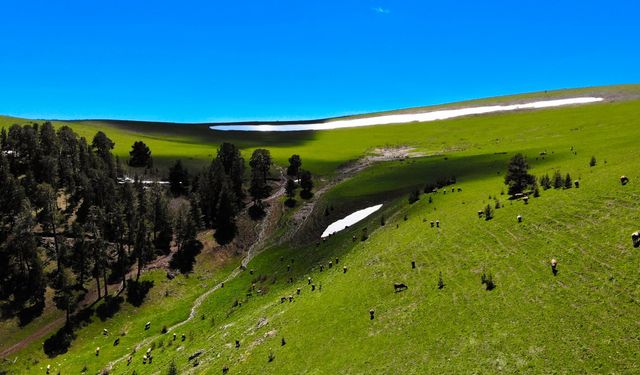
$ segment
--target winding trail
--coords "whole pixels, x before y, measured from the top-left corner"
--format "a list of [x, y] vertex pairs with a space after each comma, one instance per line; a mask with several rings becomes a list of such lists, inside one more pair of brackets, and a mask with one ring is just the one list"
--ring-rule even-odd
[[[266, 215], [256, 227], [257, 231], [257, 238], [249, 248], [245, 257], [241, 260], [241, 265], [234, 269], [226, 278], [203, 293], [195, 300], [188, 317], [184, 320], [175, 324], [167, 329], [167, 333], [173, 331], [179, 328], [195, 318], [198, 310], [204, 301], [214, 292], [221, 288], [223, 284], [227, 283], [235, 278], [243, 272], [251, 260], [264, 249], [264, 245], [269, 233], [269, 225], [275, 218], [273, 217], [276, 210], [276, 205], [269, 205], [266, 211]], [[262, 201], [266, 203], [276, 201], [285, 194], [286, 178], [282, 169], [280, 169], [280, 182], [277, 191], [267, 198]], [[161, 336], [161, 333], [147, 338], [136, 344], [135, 349], [137, 351], [151, 342]], [[105, 367], [108, 370], [112, 370], [113, 366], [124, 360], [130, 356], [130, 353], [108, 363]]]

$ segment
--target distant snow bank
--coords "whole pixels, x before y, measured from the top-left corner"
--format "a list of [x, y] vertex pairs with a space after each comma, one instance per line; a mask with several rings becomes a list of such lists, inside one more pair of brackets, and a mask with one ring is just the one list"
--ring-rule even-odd
[[329, 225], [322, 234], [321, 237], [326, 237], [332, 234], [340, 231], [351, 225], [355, 224], [377, 211], [382, 207], [382, 203], [378, 205], [372, 206], [355, 212]]
[[599, 102], [605, 99], [597, 97], [578, 97], [573, 98], [539, 101], [524, 104], [502, 105], [485, 106], [453, 109], [437, 110], [429, 112], [410, 114], [384, 115], [371, 117], [331, 121], [323, 123], [276, 125], [278, 124], [250, 125], [214, 125], [209, 128], [213, 130], [230, 131], [259, 131], [263, 132], [272, 131], [289, 131], [324, 130], [357, 127], [388, 124], [396, 124], [416, 122], [424, 122], [448, 119], [463, 116], [526, 109], [535, 109], [553, 107], [576, 104], [583, 104]]

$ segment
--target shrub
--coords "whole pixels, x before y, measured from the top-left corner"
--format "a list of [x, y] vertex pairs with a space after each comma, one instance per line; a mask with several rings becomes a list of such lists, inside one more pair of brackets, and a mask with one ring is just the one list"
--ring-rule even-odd
[[364, 241], [368, 239], [368, 231], [366, 227], [364, 228], [363, 228], [361, 236], [361, 241]]
[[439, 275], [438, 284], [438, 289], [443, 289], [445, 285], [442, 277], [442, 273], [440, 271]]
[[177, 367], [174, 360], [169, 365], [167, 372], [167, 375], [177, 375], [178, 373]]
[[481, 282], [486, 286], [486, 290], [490, 291], [494, 289], [495, 289], [496, 286], [493, 280], [492, 274], [490, 273], [487, 275], [484, 271], [481, 277]]

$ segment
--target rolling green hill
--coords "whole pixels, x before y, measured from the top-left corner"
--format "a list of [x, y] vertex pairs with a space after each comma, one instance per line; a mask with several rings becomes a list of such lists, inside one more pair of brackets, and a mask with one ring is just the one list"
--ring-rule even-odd
[[[206, 126], [112, 121], [68, 122], [77, 133], [90, 137], [100, 128], [116, 141], [116, 153], [124, 157], [134, 140], [145, 140], [162, 166], [179, 157], [196, 167], [209, 161], [220, 141], [229, 140], [242, 146], [245, 157], [256, 147], [268, 147], [281, 166], [293, 152], [302, 155], [304, 166], [323, 177], [324, 193], [316, 193], [314, 210], [294, 241], [285, 235], [295, 226], [295, 211], [271, 209], [276, 224], [244, 271], [239, 269], [240, 256], [214, 260], [212, 253], [201, 254], [195, 274], [167, 280], [161, 270], [146, 273], [144, 277], [156, 281], [149, 301], [137, 309], [125, 304], [117, 316], [103, 322], [96, 318], [80, 331], [68, 353], [51, 359], [42, 352], [42, 340], [36, 340], [0, 363], [0, 368], [12, 373], [43, 373], [49, 364], [53, 373], [97, 373], [106, 368], [113, 374], [163, 374], [173, 361], [181, 373], [221, 374], [226, 366], [229, 374], [325, 374], [524, 373], [638, 373], [640, 334], [640, 251], [631, 245], [630, 233], [639, 229], [640, 169], [640, 84], [533, 94], [470, 102], [485, 104], [535, 98], [598, 95], [608, 98], [603, 103], [539, 110], [483, 115], [424, 123], [297, 133], [221, 133], [208, 130]], [[503, 181], [508, 160], [517, 152], [525, 153], [535, 176], [558, 171], [580, 181], [579, 188], [543, 190], [528, 202], [508, 199]], [[344, 166], [382, 147], [391, 148], [410, 146], [422, 156], [375, 163], [353, 175], [342, 176]], [[318, 240], [323, 227], [353, 210], [384, 202], [383, 210], [323, 242]], [[408, 204], [408, 192], [449, 176], [456, 176], [455, 193], [449, 188], [422, 195], [418, 203]], [[0, 332], [16, 334], [0, 345], [1, 350], [25, 337], [9, 322], [2, 322]], [[476, 213], [488, 204], [496, 208], [493, 220], [480, 219]], [[497, 287], [489, 292], [481, 283], [481, 274], [491, 274]], [[27, 334], [44, 326], [43, 317], [23, 329]], [[141, 357], [151, 347], [154, 362], [144, 365]], [[409, 289], [395, 293], [393, 283], [405, 283]], [[24, 120], [0, 117], [0, 124], [6, 125]], [[551, 273], [551, 258], [558, 259], [558, 274]], [[620, 175], [629, 176], [629, 185], [620, 185]], [[113, 346], [114, 335], [122, 334], [119, 346]], [[368, 239], [360, 241], [363, 228], [368, 228]], [[440, 228], [431, 228], [430, 221], [440, 220]], [[146, 321], [152, 321], [151, 330], [143, 330]], [[588, 165], [592, 155], [598, 160], [595, 166]], [[440, 273], [445, 287], [437, 288]]]

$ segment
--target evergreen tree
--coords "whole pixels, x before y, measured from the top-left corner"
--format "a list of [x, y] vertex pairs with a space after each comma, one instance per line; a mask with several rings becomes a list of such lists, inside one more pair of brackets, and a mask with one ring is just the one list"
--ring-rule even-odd
[[535, 180], [534, 176], [528, 173], [529, 166], [524, 155], [518, 153], [512, 157], [509, 163], [507, 173], [505, 177], [505, 184], [508, 185], [508, 194], [513, 195], [523, 192], [534, 184]]
[[0, 300], [11, 306], [11, 309], [22, 309], [27, 303], [41, 303], [44, 299], [45, 286], [43, 266], [39, 256], [33, 229], [34, 225], [31, 207], [27, 199], [23, 199], [19, 211], [13, 221], [11, 229], [6, 238], [0, 245], [0, 284]]
[[6, 150], [7, 144], [7, 132], [5, 128], [3, 126], [0, 131], [0, 151], [5, 150]]
[[565, 178], [564, 181], [564, 187], [565, 189], [569, 189], [573, 187], [572, 179], [569, 173], [567, 173]]
[[169, 217], [168, 206], [168, 202], [160, 185], [154, 184], [150, 190], [151, 200], [152, 200], [151, 213], [152, 231], [153, 243], [156, 249], [160, 251], [161, 254], [168, 254], [170, 251], [170, 247], [173, 236], [173, 231]]
[[302, 161], [299, 155], [295, 154], [288, 159], [289, 163], [289, 165], [287, 169], [287, 175], [292, 176], [298, 177], [300, 169], [302, 165]]
[[553, 181], [553, 187], [556, 189], [563, 187], [564, 183], [562, 176], [559, 170], [556, 170], [554, 174]]
[[241, 155], [240, 150], [234, 145], [230, 143], [224, 142], [218, 150], [216, 158], [220, 162], [225, 174], [230, 178], [232, 191], [235, 193], [234, 201], [238, 206], [244, 196], [244, 192], [242, 187], [244, 175], [244, 160]]
[[48, 231], [53, 239], [54, 247], [54, 252], [57, 269], [61, 270], [62, 254], [61, 247], [57, 229], [61, 222], [61, 214], [59, 211], [57, 204], [57, 196], [56, 191], [48, 184], [44, 183], [37, 186], [36, 199], [36, 204], [39, 209], [38, 218], [44, 229]]
[[141, 141], [137, 141], [132, 145], [132, 149], [129, 153], [130, 157], [128, 164], [132, 167], [139, 167], [152, 168], [153, 162], [151, 155], [151, 151], [149, 147], [145, 143]]
[[285, 192], [287, 199], [284, 203], [290, 206], [294, 206], [295, 204], [295, 199], [297, 186], [295, 182], [291, 179], [289, 178], [285, 186]]
[[175, 164], [169, 169], [169, 178], [170, 190], [174, 196], [178, 196], [183, 195], [187, 193], [189, 188], [189, 177], [188, 170], [183, 167], [181, 160], [176, 160]]
[[55, 288], [55, 292], [53, 300], [57, 308], [65, 312], [66, 320], [66, 325], [69, 325], [71, 313], [77, 308], [81, 296], [78, 291], [74, 286], [72, 282], [72, 275], [68, 268], [59, 269], [58, 278]]
[[235, 222], [235, 216], [236, 212], [233, 202], [234, 195], [229, 182], [225, 180], [221, 189], [216, 212], [216, 219], [215, 226], [216, 230], [214, 236], [217, 242], [222, 245], [230, 243], [236, 235], [237, 229]]
[[306, 170], [301, 173], [300, 180], [300, 185], [302, 189], [300, 196], [304, 199], [308, 199], [312, 197], [313, 182], [311, 172]]
[[484, 213], [485, 220], [490, 220], [492, 219], [494, 215], [494, 211], [493, 207], [489, 204], [486, 205], [483, 211]]
[[540, 177], [540, 186], [542, 186], [544, 190], [551, 188], [551, 180], [548, 174], [546, 174]]

